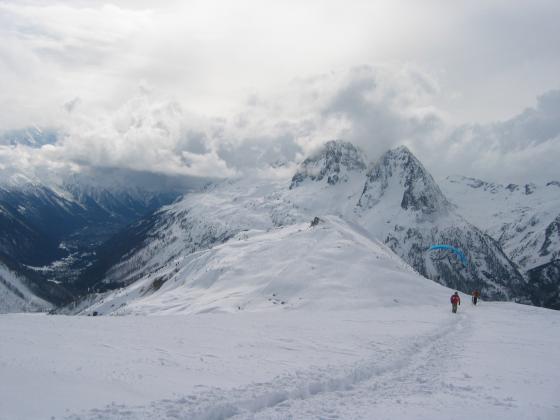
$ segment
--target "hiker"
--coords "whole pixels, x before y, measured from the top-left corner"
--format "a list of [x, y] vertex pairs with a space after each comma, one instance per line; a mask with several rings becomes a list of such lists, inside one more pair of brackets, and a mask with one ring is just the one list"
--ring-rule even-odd
[[480, 293], [479, 291], [475, 289], [472, 293], [472, 302], [476, 307], [478, 300], [479, 296], [480, 298]]
[[460, 297], [457, 291], [451, 296], [450, 300], [452, 305], [452, 312], [455, 313], [457, 312], [457, 306], [460, 305]]

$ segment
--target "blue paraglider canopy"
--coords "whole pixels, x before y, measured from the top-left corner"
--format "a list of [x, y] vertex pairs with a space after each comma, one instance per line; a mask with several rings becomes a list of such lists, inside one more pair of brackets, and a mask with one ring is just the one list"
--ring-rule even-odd
[[433, 245], [429, 248], [430, 252], [432, 250], [445, 250], [453, 252], [461, 261], [464, 266], [467, 267], [467, 259], [463, 252], [459, 249], [450, 245]]

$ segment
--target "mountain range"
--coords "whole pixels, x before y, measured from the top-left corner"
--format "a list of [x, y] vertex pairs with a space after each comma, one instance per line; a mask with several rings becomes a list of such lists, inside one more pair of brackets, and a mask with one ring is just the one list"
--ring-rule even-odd
[[[177, 192], [88, 189], [76, 182], [56, 190], [39, 187], [24, 190], [7, 190], [0, 197], [0, 221], [7, 234], [2, 245], [2, 262], [20, 276], [41, 274], [32, 282], [38, 295], [55, 304], [73, 302], [61, 311], [88, 314], [162, 312], [231, 311], [271, 304], [309, 305], [314, 295], [319, 301], [329, 295], [318, 291], [327, 289], [333, 272], [344, 279], [344, 265], [361, 266], [353, 257], [370, 248], [375, 256], [393, 254], [426, 278], [464, 292], [480, 289], [483, 299], [508, 300], [559, 309], [560, 183], [552, 181], [545, 185], [499, 185], [464, 177], [449, 177], [439, 184], [406, 146], [390, 150], [373, 163], [369, 161], [365, 153], [351, 143], [332, 140], [304, 160], [290, 178], [245, 177], [214, 182], [182, 196]], [[428, 250], [434, 244], [449, 244], [463, 251], [467, 259], [466, 267], [452, 252]], [[310, 285], [297, 284], [298, 270], [317, 270], [317, 284]], [[289, 277], [289, 290], [281, 290], [266, 264]], [[48, 276], [64, 297], [56, 296], [56, 287], [47, 294], [38, 290]], [[332, 252], [333, 262], [317, 257], [317, 249]], [[330, 271], [320, 269], [324, 264], [336, 264]], [[339, 255], [346, 245], [354, 251]], [[349, 291], [358, 279], [348, 279]], [[272, 264], [275, 254], [279, 261]], [[60, 220], [58, 225], [48, 220]]]
[[[88, 184], [68, 182], [62, 185], [46, 185], [23, 178], [20, 182], [0, 185], [0, 268], [14, 275], [1, 275], [4, 285], [9, 283], [18, 289], [24, 288], [39, 298], [56, 305], [66, 303], [84, 291], [76, 288], [78, 275], [89, 265], [97, 247], [124, 227], [177, 198], [180, 194], [175, 191], [152, 191], [135, 188], [120, 188], [96, 187]], [[18, 286], [8, 279], [18, 277]], [[6, 287], [4, 292], [7, 297], [10, 289]]]

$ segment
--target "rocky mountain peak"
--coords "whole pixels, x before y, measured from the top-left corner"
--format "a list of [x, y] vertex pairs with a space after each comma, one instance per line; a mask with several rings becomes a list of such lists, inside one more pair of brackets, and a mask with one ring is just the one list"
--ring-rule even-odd
[[299, 167], [291, 182], [290, 189], [296, 187], [306, 180], [319, 181], [325, 180], [330, 185], [334, 185], [340, 182], [347, 182], [349, 172], [362, 172], [366, 170], [366, 158], [364, 153], [358, 148], [351, 143], [338, 140], [333, 140], [326, 143], [313, 155], [304, 160]]
[[[366, 182], [358, 205], [364, 208], [373, 208], [384, 196], [397, 197], [400, 201], [399, 205], [403, 210], [419, 211], [426, 214], [434, 213], [438, 211], [448, 211], [450, 204], [441, 191], [434, 179], [407, 147], [401, 146], [385, 153], [373, 166], [368, 172]], [[386, 203], [392, 205], [396, 203]]]

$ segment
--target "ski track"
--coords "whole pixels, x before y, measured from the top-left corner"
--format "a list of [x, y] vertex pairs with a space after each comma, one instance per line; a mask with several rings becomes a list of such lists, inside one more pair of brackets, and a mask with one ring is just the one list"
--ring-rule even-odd
[[[445, 379], [454, 359], [461, 354], [462, 346], [459, 340], [454, 340], [453, 336], [466, 333], [471, 330], [471, 321], [466, 314], [458, 314], [457, 319], [452, 319], [436, 333], [422, 339], [418, 339], [401, 351], [398, 359], [363, 381], [358, 381], [346, 390], [342, 390], [331, 395], [321, 394], [305, 399], [295, 400], [272, 407], [250, 416], [239, 416], [234, 419], [278, 419], [301, 418], [336, 419], [344, 418], [365, 419], [372, 417], [372, 407], [379, 403], [403, 404], [404, 400], [420, 396], [435, 395], [441, 392], [455, 394], [460, 391], [463, 399], [471, 398], [472, 387], [449, 383]], [[379, 414], [374, 418], [382, 418]], [[386, 417], [392, 418], [391, 414]]]
[[473, 387], [445, 382], [444, 375], [453, 359], [461, 352], [461, 342], [450, 338], [453, 334], [468, 333], [472, 322], [466, 314], [461, 313], [449, 319], [428, 335], [418, 336], [413, 339], [403, 339], [390, 351], [373, 354], [369, 358], [347, 366], [337, 367], [329, 366], [278, 377], [269, 382], [252, 384], [234, 389], [208, 388], [202, 387], [201, 392], [176, 399], [166, 399], [153, 402], [146, 406], [128, 406], [115, 404], [66, 418], [70, 420], [131, 419], [191, 419], [195, 420], [297, 418], [314, 418], [327, 419], [350, 418], [368, 418], [372, 404], [389, 400], [400, 405], [402, 398], [441, 392], [456, 394], [460, 392], [462, 398], [472, 398]]

